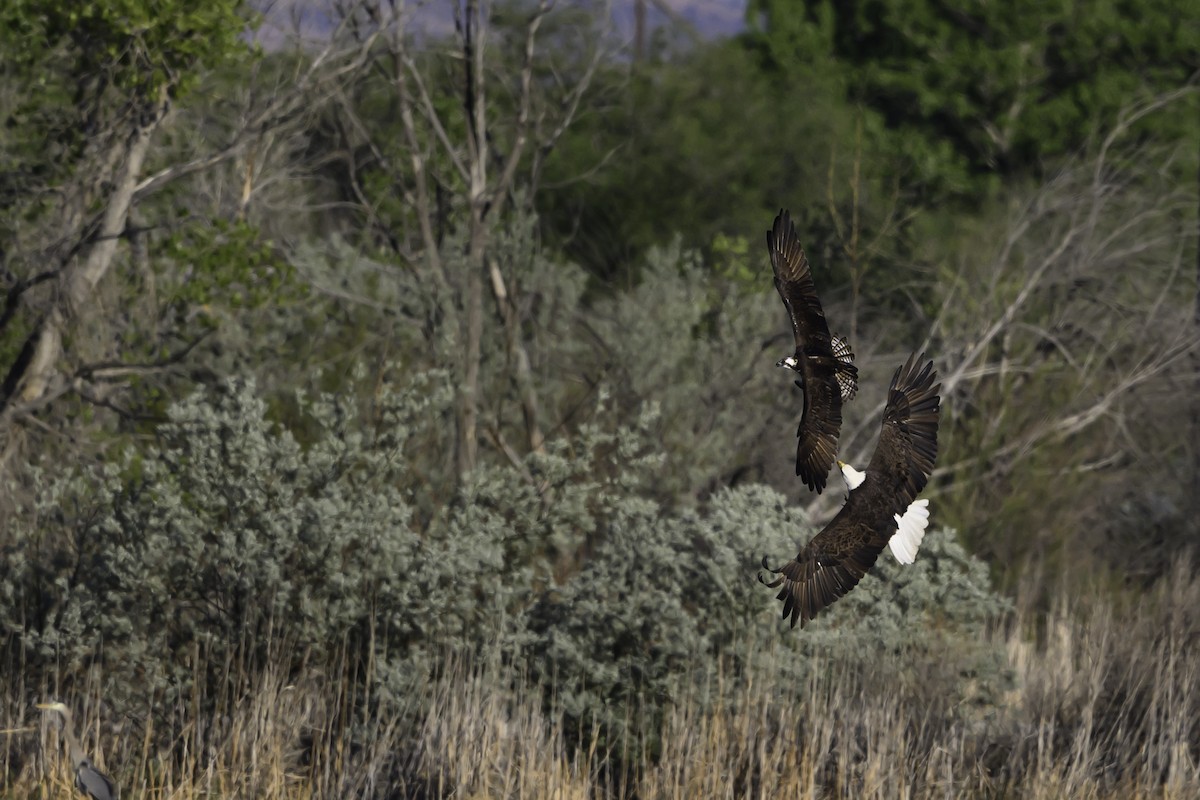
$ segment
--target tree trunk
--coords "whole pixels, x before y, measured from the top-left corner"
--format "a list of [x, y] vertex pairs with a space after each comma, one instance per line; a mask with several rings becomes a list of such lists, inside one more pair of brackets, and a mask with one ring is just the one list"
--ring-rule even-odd
[[464, 332], [465, 353], [464, 378], [459, 390], [459, 416], [457, 457], [456, 461], [457, 473], [460, 478], [475, 467], [477, 457], [478, 399], [483, 317], [482, 291], [485, 227], [478, 208], [473, 208], [469, 250], [467, 259]]
[[93, 242], [84, 259], [68, 267], [62, 275], [58, 300], [26, 342], [22, 354], [6, 376], [2, 384], [8, 389], [0, 408], [0, 418], [5, 422], [18, 406], [34, 404], [46, 397], [53, 378], [52, 373], [62, 354], [63, 335], [69, 331], [91, 299], [96, 287], [112, 265], [119, 239], [126, 227], [133, 197], [153, 133], [166, 115], [169, 103], [164, 92], [150, 114], [142, 119], [129, 136], [125, 149], [125, 156], [112, 180], [114, 185]]
[[515, 300], [509, 293], [499, 266], [495, 259], [489, 259], [489, 267], [492, 289], [505, 327], [507, 352], [520, 399], [530, 450], [536, 452], [542, 451], [544, 444], [544, 436], [540, 428], [540, 409], [527, 351], [521, 337], [520, 320]]
[[464, 359], [463, 383], [459, 386], [456, 467], [459, 479], [475, 467], [477, 458], [478, 399], [483, 318], [482, 301], [486, 237], [485, 216], [487, 209], [487, 160], [489, 147], [487, 142], [484, 85], [482, 27], [478, 0], [467, 0], [464, 18], [461, 22], [465, 73], [464, 109], [467, 117], [467, 144], [469, 167], [468, 203], [471, 215], [467, 257], [463, 331]]
[[[1193, 526], [1200, 525], [1200, 449], [1200, 239], [1196, 241], [1196, 284], [1193, 315], [1193, 338], [1191, 356], [1196, 385], [1192, 403], [1191, 433], [1192, 447], [1191, 482], [1192, 488], [1190, 495], [1193, 507], [1190, 516]], [[1200, 167], [1197, 169], [1197, 233], [1200, 234]]]

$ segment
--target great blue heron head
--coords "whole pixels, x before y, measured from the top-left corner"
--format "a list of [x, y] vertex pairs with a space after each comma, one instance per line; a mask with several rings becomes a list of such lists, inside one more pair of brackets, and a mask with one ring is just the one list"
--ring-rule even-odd
[[73, 717], [71, 711], [68, 706], [61, 702], [56, 701], [48, 703], [37, 703], [36, 707], [42, 710], [58, 712], [57, 723], [63, 729], [69, 732], [73, 722]]

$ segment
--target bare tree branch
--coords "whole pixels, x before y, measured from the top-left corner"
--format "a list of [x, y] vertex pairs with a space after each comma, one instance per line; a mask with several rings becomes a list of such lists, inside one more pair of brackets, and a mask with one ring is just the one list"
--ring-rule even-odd
[[519, 110], [514, 131], [514, 141], [502, 172], [491, 193], [492, 198], [495, 203], [506, 194], [513, 181], [517, 168], [524, 153], [530, 120], [532, 74], [536, 34], [552, 4], [549, 0], [541, 0], [537, 10], [528, 24], [526, 31], [523, 62], [520, 80]]
[[[349, 17], [345, 17], [329, 38], [327, 44], [309, 63], [303, 73], [296, 77], [288, 91], [275, 94], [262, 108], [244, 121], [227, 144], [215, 151], [185, 162], [172, 164], [140, 180], [135, 189], [135, 199], [140, 199], [183, 177], [212, 168], [242, 154], [254, 139], [293, 120], [298, 113], [312, 107], [323, 94], [335, 94], [349, 76], [360, 71], [369, 61], [374, 44], [381, 32], [375, 31], [365, 38], [353, 51], [347, 52], [341, 48], [341, 33], [348, 24]], [[345, 62], [334, 68], [326, 70], [325, 64], [340, 56]]]

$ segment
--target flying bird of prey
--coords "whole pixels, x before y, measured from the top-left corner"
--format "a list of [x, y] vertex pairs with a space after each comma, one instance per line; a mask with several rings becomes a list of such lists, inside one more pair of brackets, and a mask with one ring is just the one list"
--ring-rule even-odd
[[846, 340], [831, 335], [813, 280], [807, 257], [801, 247], [788, 212], [782, 209], [767, 234], [767, 243], [774, 275], [774, 284], [789, 314], [795, 341], [795, 352], [777, 362], [777, 366], [790, 368], [800, 376], [796, 383], [803, 391], [804, 405], [797, 433], [796, 473], [810, 489], [820, 493], [825, 487], [829, 470], [835, 460], [842, 419], [842, 403], [852, 398], [857, 390], [857, 369], [853, 362], [854, 357]]
[[[928, 498], [921, 498], [911, 502], [903, 515], [895, 513], [896, 530], [888, 541], [888, 546], [897, 562], [906, 565], [914, 563], [916, 555], [923, 540], [929, 520]], [[837, 463], [851, 492], [858, 488], [865, 478], [865, 473], [838, 459]]]
[[940, 401], [932, 361], [919, 365], [923, 358], [914, 354], [895, 372], [890, 385], [879, 439], [861, 484], [850, 493], [841, 511], [793, 559], [778, 569], [771, 569], [763, 557], [763, 568], [780, 576], [769, 584], [759, 574], [759, 580], [771, 588], [782, 586], [777, 598], [783, 602], [782, 617], [790, 616], [792, 628], [799, 620], [802, 627], [822, 610], [854, 588], [872, 566], [897, 529], [896, 515], [904, 513], [927, 483], [936, 459]]

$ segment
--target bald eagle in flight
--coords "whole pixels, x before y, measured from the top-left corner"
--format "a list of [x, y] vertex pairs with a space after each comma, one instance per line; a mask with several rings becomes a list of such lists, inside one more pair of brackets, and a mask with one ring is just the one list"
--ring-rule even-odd
[[[927, 498], [919, 498], [910, 503], [904, 514], [895, 514], [896, 530], [888, 541], [888, 546], [897, 562], [906, 565], [914, 563], [916, 555], [923, 540], [929, 520], [929, 502]], [[865, 473], [838, 459], [837, 463], [851, 492], [859, 487], [866, 477]]]
[[820, 493], [826, 485], [829, 470], [835, 460], [842, 419], [842, 403], [852, 398], [857, 390], [857, 372], [852, 351], [844, 339], [831, 335], [813, 280], [807, 257], [801, 247], [788, 211], [781, 210], [767, 234], [767, 243], [774, 275], [774, 284], [789, 314], [795, 341], [795, 352], [777, 362], [777, 366], [790, 368], [800, 375], [796, 383], [803, 391], [804, 405], [797, 433], [796, 473], [810, 489]]
[[936, 459], [940, 403], [932, 361], [921, 364], [925, 357], [914, 354], [895, 373], [890, 384], [879, 441], [860, 485], [851, 491], [842, 509], [828, 525], [800, 550], [796, 557], [778, 569], [769, 569], [765, 555], [762, 568], [780, 576], [768, 584], [759, 574], [759, 580], [771, 588], [782, 586], [777, 598], [783, 602], [782, 617], [790, 617], [793, 628], [798, 620], [802, 627], [822, 610], [855, 587], [903, 524], [896, 517], [905, 513], [927, 483]]

